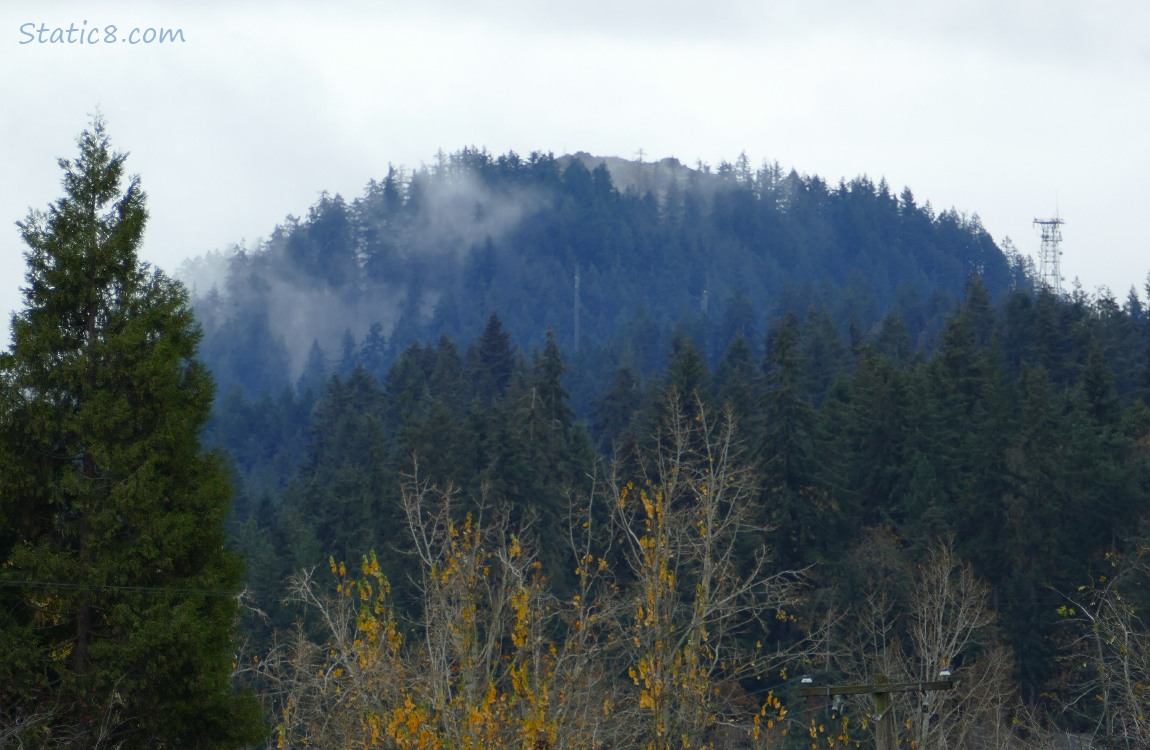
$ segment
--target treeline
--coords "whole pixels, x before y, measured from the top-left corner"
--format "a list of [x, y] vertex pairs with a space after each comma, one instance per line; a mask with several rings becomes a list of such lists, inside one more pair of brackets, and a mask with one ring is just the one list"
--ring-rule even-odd
[[[771, 548], [773, 571], [809, 571], [809, 613], [873, 610], [880, 592], [897, 608], [909, 599], [917, 565], [938, 540], [952, 540], [954, 552], [986, 586], [997, 639], [1009, 649], [1009, 670], [1030, 706], [1051, 709], [1069, 699], [1080, 675], [1061, 661], [1070, 639], [1064, 598], [1112, 567], [1108, 553], [1135, 554], [1150, 496], [1148, 317], [1133, 293], [1123, 306], [1104, 292], [1093, 298], [1015, 291], [995, 305], [976, 276], [929, 353], [914, 345], [902, 318], [892, 314], [868, 336], [843, 336], [824, 311], [785, 315], [772, 322], [757, 355], [755, 343], [738, 332], [714, 368], [685, 330], [675, 337], [656, 375], [620, 366], [584, 424], [575, 418], [565, 384], [564, 358], [551, 334], [540, 352], [522, 353], [494, 314], [479, 337], [462, 350], [448, 338], [407, 348], [380, 381], [367, 369], [372, 350], [364, 343], [326, 376], [317, 358], [300, 393], [254, 403], [238, 400], [217, 421], [215, 439], [248, 448], [235, 453], [244, 470], [259, 475], [268, 465], [287, 466], [293, 450], [303, 456], [283, 492], [242, 493], [231, 528], [248, 561], [256, 601], [273, 624], [287, 625], [295, 615], [276, 608], [285, 575], [333, 559], [355, 561], [372, 549], [393, 586], [396, 605], [412, 614], [420, 607], [401, 490], [405, 477], [459, 490], [463, 508], [506, 506], [512, 524], [537, 541], [543, 572], [559, 596], [578, 584], [568, 542], [568, 512], [595, 495], [613, 458], [621, 476], [642, 476], [673, 402], [715, 415], [729, 408], [757, 490], [748, 503], [755, 524], [768, 529], [748, 542], [739, 565], [750, 566], [756, 539]], [[290, 451], [281, 441], [260, 439], [270, 424], [297, 436]], [[781, 644], [800, 635], [784, 623], [770, 634]]]
[[[1076, 620], [1110, 602], [1120, 632], [1138, 588], [1067, 598], [1098, 590], [1139, 548], [1150, 483], [1146, 466], [1150, 416], [1150, 323], [1137, 293], [1056, 296], [1036, 286], [1032, 267], [1009, 247], [1001, 251], [974, 217], [933, 208], [863, 177], [831, 187], [820, 179], [739, 162], [690, 171], [675, 162], [595, 164], [591, 159], [464, 151], [408, 175], [396, 169], [353, 202], [324, 195], [304, 220], [290, 219], [256, 247], [202, 260], [184, 270], [191, 283], [222, 263], [219, 285], [199, 284], [195, 306], [206, 331], [203, 354], [222, 386], [207, 438], [232, 457], [239, 487], [230, 531], [248, 560], [252, 604], [245, 631], [260, 644], [304, 616], [305, 636], [323, 644], [323, 619], [281, 605], [286, 577], [336, 560], [352, 564], [373, 549], [390, 588], [386, 610], [417, 632], [429, 602], [403, 486], [452, 488], [458, 512], [505, 509], [507, 528], [533, 542], [548, 596], [567, 603], [580, 584], [569, 513], [591, 502], [609, 529], [610, 466], [622, 477], [649, 476], [672, 403], [686, 416], [730, 412], [755, 489], [747, 505], [757, 531], [740, 538], [735, 569], [748, 570], [761, 543], [772, 551], [772, 571], [808, 571], [802, 618], [773, 622], [762, 633], [774, 647], [798, 644], [821, 622], [851, 623], [829, 640], [850, 641], [863, 631], [886, 644], [861, 673], [827, 649], [823, 671], [862, 680], [877, 670], [930, 679], [945, 659], [997, 668], [981, 673], [999, 691], [1018, 691], [1023, 701], [994, 711], [1032, 711], [1063, 729], [1080, 730], [1119, 715], [1106, 700], [1066, 712], [1074, 696], [1110, 695], [1117, 687], [1084, 688], [1101, 673], [1068, 656], [1084, 634]], [[936, 560], [952, 554], [944, 568], [986, 594], [963, 649], [926, 647], [913, 627], [926, 605], [923, 560]], [[606, 557], [624, 593], [634, 585], [623, 559]]]
[[[1150, 484], [1150, 321], [1138, 296], [1035, 293], [1025, 262], [1001, 254], [973, 219], [934, 213], [863, 179], [829, 192], [819, 181], [738, 164], [691, 172], [661, 161], [669, 176], [638, 170], [620, 194], [607, 170], [536, 155], [527, 161], [466, 151], [412, 177], [373, 187], [383, 208], [350, 210], [331, 198], [253, 253], [234, 254], [227, 288], [201, 299], [210, 360], [226, 387], [218, 401], [197, 350], [202, 336], [185, 288], [137, 259], [147, 213], [137, 178], [122, 184], [123, 164], [98, 116], [78, 139], [79, 157], [63, 161], [65, 196], [20, 224], [29, 262], [24, 309], [13, 317], [13, 346], [0, 356], [0, 745], [51, 747], [238, 747], [270, 739], [277, 747], [530, 748], [851, 746], [880, 726], [915, 747], [1051, 748], [1068, 732], [1089, 733], [1106, 748], [1149, 744], [1150, 629], [1139, 618], [1146, 604], [1145, 517]], [[619, 280], [614, 291], [638, 296], [586, 308], [587, 331], [565, 357], [550, 311], [563, 305], [498, 249], [509, 238], [534, 236], [541, 258], [579, 237], [577, 273]], [[843, 287], [847, 264], [828, 263], [824, 299], [800, 278], [771, 299], [770, 257], [793, 240], [808, 264], [847, 251], [866, 261]], [[819, 682], [887, 684], [899, 719], [858, 693], [843, 706], [798, 700], [804, 672]], [[917, 225], [920, 241], [904, 248], [941, 293], [895, 274], [889, 251]], [[481, 287], [507, 309], [453, 318], [452, 305]], [[304, 321], [301, 374], [287, 378], [291, 347], [279, 334]], [[344, 328], [339, 355], [328, 356], [318, 332], [335, 321]], [[633, 201], [650, 211], [652, 234], [630, 231], [640, 211], [612, 212]], [[961, 268], [968, 279], [957, 306], [947, 305], [947, 279]], [[452, 268], [478, 268], [480, 283], [451, 286]], [[631, 252], [662, 231], [667, 242], [636, 261]], [[711, 289], [732, 293], [713, 318]], [[887, 216], [893, 230], [864, 239]], [[872, 206], [848, 222], [852, 201]]]
[[[396, 602], [392, 585], [374, 554], [363, 555], [357, 567], [330, 559], [327, 572], [304, 568], [285, 583], [287, 598], [311, 618], [278, 635], [268, 649], [240, 657], [237, 678], [258, 689], [279, 747], [501, 748], [513, 746], [596, 750], [603, 747], [800, 748], [858, 746], [886, 727], [912, 747], [1056, 748], [1059, 738], [1019, 698], [1011, 683], [1009, 654], [994, 634], [987, 587], [946, 541], [935, 541], [894, 598], [877, 591], [858, 607], [832, 614], [805, 603], [806, 572], [778, 569], [763, 540], [755, 506], [757, 472], [734, 435], [731, 413], [718, 417], [699, 401], [685, 402], [671, 396], [664, 405], [664, 421], [628, 471], [618, 464], [599, 481], [594, 492], [572, 505], [563, 538], [538, 539], [510, 519], [511, 507], [466, 503], [456, 490], [433, 488], [414, 474], [404, 477], [401, 494], [404, 531], [413, 551], [408, 580], [418, 599], [414, 610]], [[881, 674], [900, 686], [931, 684], [931, 700], [900, 689], [880, 715], [868, 696], [855, 694], [832, 705], [795, 695], [813, 666], [822, 680], [878, 681]], [[573, 565], [569, 586], [548, 577], [539, 550], [565, 544]], [[1118, 702], [1103, 714], [1120, 722], [1140, 703]], [[1091, 665], [1110, 666], [1093, 653], [1078, 655]], [[879, 550], [892, 546], [877, 533], [871, 541]]]
[[576, 410], [581, 413], [623, 359], [646, 376], [658, 373], [660, 356], [678, 324], [689, 329], [713, 366], [737, 330], [744, 330], [756, 348], [766, 322], [790, 309], [824, 308], [839, 327], [869, 331], [893, 310], [901, 309], [914, 341], [933, 339], [972, 273], [979, 274], [993, 298], [1030, 284], [1026, 260], [999, 248], [975, 216], [918, 202], [909, 187], [898, 193], [865, 177], [833, 184], [767, 163], [756, 169], [745, 160], [689, 169], [673, 159], [645, 163], [543, 154], [494, 156], [482, 150], [465, 149], [410, 173], [394, 167], [355, 200], [324, 194], [303, 218], [290, 217], [266, 239], [225, 254], [211, 254], [185, 265], [180, 274], [195, 290], [197, 313], [206, 333], [202, 354], [225, 394], [236, 387], [252, 399], [294, 384], [314, 345], [334, 360], [370, 336], [373, 353], [365, 365], [379, 379], [414, 341], [469, 341], [479, 336], [489, 315], [496, 312], [518, 346], [540, 348], [548, 328], [569, 357], [584, 357], [571, 386]]

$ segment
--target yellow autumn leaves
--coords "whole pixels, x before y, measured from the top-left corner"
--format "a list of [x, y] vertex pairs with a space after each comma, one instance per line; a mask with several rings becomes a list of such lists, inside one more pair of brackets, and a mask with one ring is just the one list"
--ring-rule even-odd
[[768, 570], [765, 554], [749, 572], [733, 568], [731, 549], [748, 528], [749, 477], [739, 465], [730, 425], [683, 418], [676, 412], [669, 421], [662, 450], [645, 460], [645, 476], [607, 483], [607, 489], [574, 510], [570, 530], [574, 578], [559, 595], [546, 579], [528, 539], [511, 532], [507, 514], [488, 508], [465, 513], [454, 490], [424, 486], [414, 474], [404, 485], [405, 512], [420, 568], [418, 620], [402, 620], [375, 555], [365, 556], [356, 575], [333, 559], [334, 597], [307, 572], [296, 578], [293, 595], [309, 610], [313, 631], [325, 635], [322, 644], [302, 629], [280, 644], [255, 667], [275, 717], [278, 747], [397, 748], [404, 750], [485, 750], [505, 747], [571, 749], [623, 746], [663, 750], [714, 747], [717, 738], [738, 735], [755, 747], [769, 747], [781, 739], [786, 710], [773, 692], [758, 700], [743, 691], [741, 680], [777, 668], [780, 655], [739, 646], [747, 633], [762, 633], [778, 612], [794, 603], [797, 577]]

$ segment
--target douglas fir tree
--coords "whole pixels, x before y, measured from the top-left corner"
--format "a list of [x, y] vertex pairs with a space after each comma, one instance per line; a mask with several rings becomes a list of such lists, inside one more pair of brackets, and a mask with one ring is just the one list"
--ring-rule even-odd
[[234, 693], [230, 684], [241, 560], [224, 550], [223, 524], [232, 490], [218, 458], [201, 450], [199, 434], [210, 410], [214, 384], [195, 358], [200, 335], [182, 286], [136, 257], [147, 215], [138, 177], [123, 182], [124, 155], [111, 152], [103, 120], [98, 116], [78, 139], [79, 155], [62, 161], [64, 197], [18, 224], [28, 248], [24, 309], [12, 317], [12, 348], [0, 356], [0, 745], [52, 747], [231, 748], [259, 741], [263, 730], [254, 699]]

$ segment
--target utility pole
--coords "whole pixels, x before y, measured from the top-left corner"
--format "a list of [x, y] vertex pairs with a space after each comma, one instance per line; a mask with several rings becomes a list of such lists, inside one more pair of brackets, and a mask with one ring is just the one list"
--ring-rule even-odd
[[924, 692], [953, 689], [954, 684], [949, 678], [949, 672], [944, 670], [940, 675], [946, 679], [935, 681], [918, 681], [898, 683], [891, 683], [884, 674], [876, 674], [871, 684], [833, 686], [815, 686], [809, 683], [809, 678], [804, 678], [805, 686], [800, 689], [800, 695], [806, 697], [870, 694], [874, 696], [876, 729], [876, 750], [897, 750], [897, 736], [893, 714], [893, 706], [890, 695], [897, 692]]
[[581, 305], [580, 290], [580, 270], [577, 263], [575, 270], [574, 283], [574, 338], [573, 351], [578, 354], [580, 343], [580, 309]]

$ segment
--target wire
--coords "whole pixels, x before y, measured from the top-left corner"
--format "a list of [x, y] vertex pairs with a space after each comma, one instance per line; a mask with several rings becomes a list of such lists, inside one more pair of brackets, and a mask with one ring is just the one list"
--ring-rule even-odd
[[239, 592], [219, 589], [209, 589], [184, 587], [143, 586], [99, 585], [63, 582], [0, 580], [0, 587], [37, 588], [54, 588], [95, 591], [111, 591], [141, 593], [185, 594], [199, 594], [209, 596], [215, 596], [234, 597], [239, 596]]

